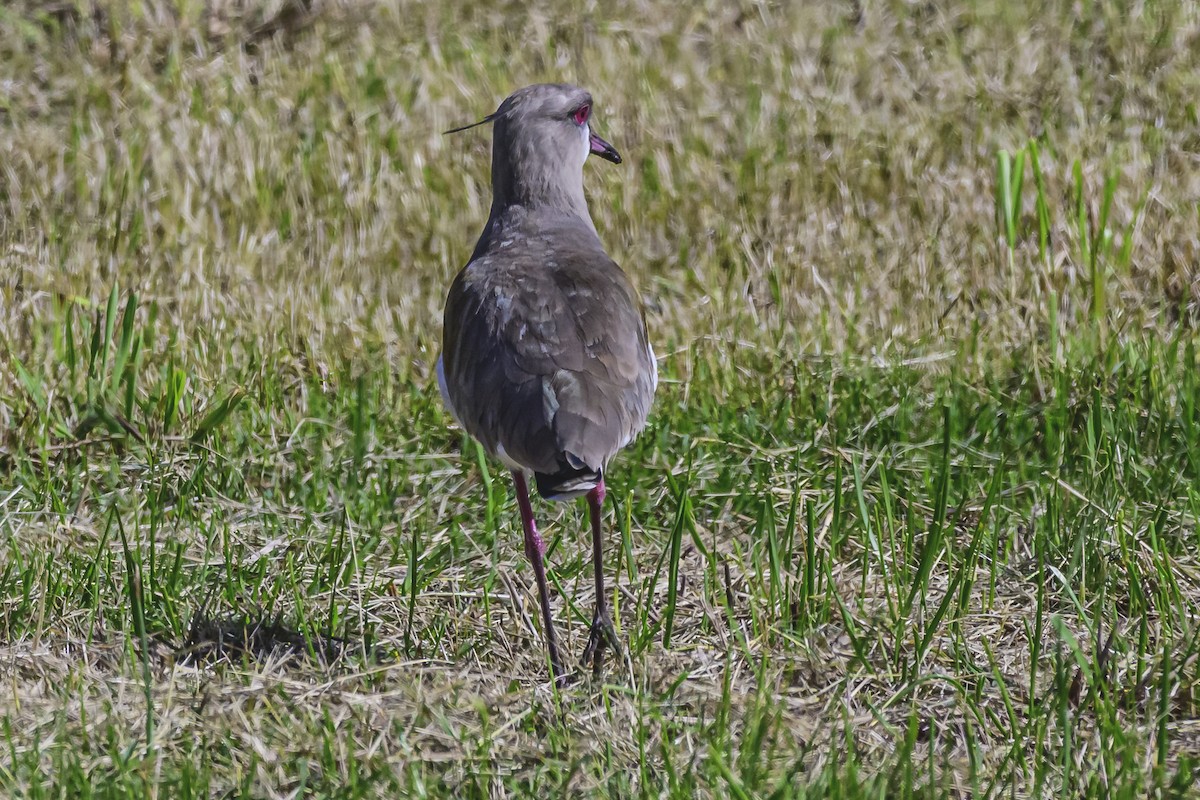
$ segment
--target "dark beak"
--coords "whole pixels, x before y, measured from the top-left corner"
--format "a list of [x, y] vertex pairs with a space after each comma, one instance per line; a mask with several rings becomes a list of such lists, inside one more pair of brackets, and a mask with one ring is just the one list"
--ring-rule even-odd
[[593, 131], [590, 135], [590, 153], [598, 156], [615, 164], [620, 164], [622, 160], [621, 156], [613, 146], [595, 133]]

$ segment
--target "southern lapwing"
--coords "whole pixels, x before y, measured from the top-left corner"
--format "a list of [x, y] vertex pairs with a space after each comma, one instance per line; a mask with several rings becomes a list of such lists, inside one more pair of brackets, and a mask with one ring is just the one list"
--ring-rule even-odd
[[551, 501], [587, 496], [592, 536], [596, 606], [583, 661], [600, 672], [605, 646], [621, 652], [605, 598], [602, 559], [602, 512], [606, 464], [643, 429], [657, 384], [656, 362], [648, 340], [641, 303], [627, 276], [605, 252], [590, 216], [583, 188], [583, 166], [590, 153], [620, 164], [619, 152], [590, 128], [593, 100], [589, 92], [571, 85], [543, 84], [517, 90], [479, 124], [493, 122], [492, 183], [493, 197], [490, 215], [469, 261], [451, 284], [444, 311], [443, 351], [436, 368], [444, 403], [457, 422], [512, 472], [524, 534], [525, 551], [534, 568], [552, 674], [560, 684], [566, 679], [555, 636], [544, 562], [545, 544], [535, 525], [526, 476], [532, 472], [538, 493]]

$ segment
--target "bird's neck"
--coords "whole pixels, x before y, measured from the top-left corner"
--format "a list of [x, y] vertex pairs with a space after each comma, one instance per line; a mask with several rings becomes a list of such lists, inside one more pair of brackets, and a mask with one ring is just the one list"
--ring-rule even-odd
[[511, 206], [520, 206], [534, 213], [546, 210], [572, 214], [591, 223], [583, 186], [583, 159], [576, 153], [565, 151], [553, 143], [537, 138], [511, 135], [500, 120], [493, 146], [491, 172], [493, 195], [492, 218]]
[[603, 253], [603, 246], [590, 217], [586, 213], [580, 214], [554, 206], [531, 207], [516, 203], [501, 205], [493, 203], [491, 213], [472, 254], [472, 260], [494, 251], [503, 251], [516, 244], [520, 251], [531, 241], [557, 240], [565, 236], [573, 248], [593, 248]]
[[545, 227], [561, 228], [565, 226], [578, 229], [585, 236], [599, 240], [589, 212], [583, 189], [582, 170], [577, 175], [565, 173], [559, 168], [552, 173], [527, 167], [518, 173], [493, 163], [493, 199], [488, 221], [477, 244], [474, 257], [481, 255], [499, 242], [538, 233]]
[[518, 205], [530, 212], [550, 211], [572, 214], [590, 223], [590, 215], [583, 187], [582, 172], [577, 175], [564, 174], [563, 170], [557, 169], [552, 171], [526, 167], [518, 174], [506, 169], [493, 170], [493, 198], [491, 215], [496, 216], [508, 208]]

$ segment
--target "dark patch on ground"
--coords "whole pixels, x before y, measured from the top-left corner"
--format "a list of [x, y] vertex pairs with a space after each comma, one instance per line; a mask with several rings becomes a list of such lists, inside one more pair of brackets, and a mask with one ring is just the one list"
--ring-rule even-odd
[[216, 617], [207, 616], [204, 612], [197, 612], [193, 617], [187, 636], [175, 656], [179, 663], [197, 666], [202, 665], [208, 666], [222, 661], [235, 662], [298, 658], [315, 661], [327, 667], [354, 653], [371, 655], [373, 648], [366, 643], [342, 637], [303, 631], [283, 623], [279, 617], [272, 619], [260, 619], [236, 614]]

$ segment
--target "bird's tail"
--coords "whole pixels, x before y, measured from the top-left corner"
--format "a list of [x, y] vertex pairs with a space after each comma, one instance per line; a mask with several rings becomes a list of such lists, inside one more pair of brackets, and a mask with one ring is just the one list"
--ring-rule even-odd
[[537, 491], [545, 499], [555, 501], [563, 501], [580, 497], [595, 488], [603, 478], [602, 469], [596, 469], [583, 465], [576, 467], [563, 464], [563, 468], [553, 473], [534, 472]]

